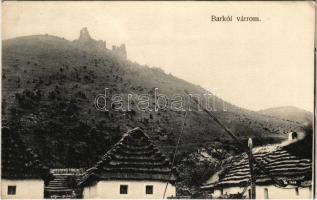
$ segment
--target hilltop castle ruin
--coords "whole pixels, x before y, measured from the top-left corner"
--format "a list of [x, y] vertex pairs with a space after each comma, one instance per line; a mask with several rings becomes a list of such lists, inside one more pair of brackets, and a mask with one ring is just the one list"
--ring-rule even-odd
[[80, 34], [78, 39], [73, 41], [75, 45], [77, 45], [79, 48], [93, 50], [109, 50], [116, 54], [116, 55], [121, 56], [126, 59], [127, 57], [126, 47], [124, 43], [119, 46], [114, 45], [113, 44], [112, 49], [107, 49], [106, 42], [107, 41], [100, 40], [96, 40], [91, 37], [86, 27], [85, 27], [80, 30]]

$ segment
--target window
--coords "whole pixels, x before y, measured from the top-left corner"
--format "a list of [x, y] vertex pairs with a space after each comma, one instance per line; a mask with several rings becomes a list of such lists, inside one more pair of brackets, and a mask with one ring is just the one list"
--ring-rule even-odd
[[128, 194], [128, 185], [120, 185], [120, 194]]
[[146, 194], [153, 194], [153, 185], [146, 185]]
[[268, 188], [264, 188], [264, 199], [269, 199]]
[[8, 186], [8, 192], [7, 190], [8, 195], [15, 195], [16, 193], [16, 186]]

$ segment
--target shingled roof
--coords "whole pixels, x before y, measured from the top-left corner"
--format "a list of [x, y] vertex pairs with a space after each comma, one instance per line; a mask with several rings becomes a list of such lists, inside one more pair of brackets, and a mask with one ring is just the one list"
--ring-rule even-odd
[[121, 140], [112, 147], [95, 166], [87, 170], [80, 184], [82, 187], [92, 182], [102, 180], [153, 180], [168, 181], [172, 182], [176, 180], [176, 173], [175, 169], [171, 169], [171, 163], [155, 146], [146, 134], [140, 128], [136, 128], [124, 134]]
[[[260, 161], [269, 172], [273, 176], [277, 179], [283, 181], [286, 185], [303, 186], [303, 187], [311, 185], [312, 175], [312, 159], [306, 156], [297, 155], [289, 149], [290, 145], [293, 147], [298, 145], [302, 145], [302, 142], [285, 145], [273, 145], [255, 148], [253, 150], [253, 154], [256, 160]], [[241, 187], [245, 187], [250, 179], [250, 173], [247, 153], [244, 153], [225, 160], [222, 165], [220, 170], [211, 177], [201, 188], [211, 188], [218, 189], [216, 188]], [[256, 185], [273, 185], [276, 183], [261, 171], [260, 171], [255, 164]], [[312, 149], [306, 148], [308, 152]]]
[[1, 154], [2, 158], [1, 163], [1, 175], [2, 179], [44, 179], [49, 176], [49, 170], [41, 164], [37, 155], [33, 153], [31, 149], [26, 147], [16, 132], [12, 131], [6, 127], [2, 127], [2, 139]]

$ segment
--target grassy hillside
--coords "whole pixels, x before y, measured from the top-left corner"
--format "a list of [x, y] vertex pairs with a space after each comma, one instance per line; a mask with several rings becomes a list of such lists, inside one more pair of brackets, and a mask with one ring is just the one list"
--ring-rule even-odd
[[260, 113], [271, 116], [277, 118], [285, 120], [287, 120], [300, 123], [303, 124], [312, 124], [313, 119], [313, 115], [312, 113], [302, 109], [296, 107], [290, 106], [283, 106], [281, 107], [275, 107], [263, 110], [260, 110], [259, 113]]
[[[129, 129], [138, 126], [143, 127], [150, 137], [170, 156], [176, 143], [184, 117], [184, 112], [171, 109], [163, 109], [156, 112], [152, 110], [144, 112], [137, 109], [138, 102], [134, 98], [130, 103], [131, 112], [116, 111], [108, 105], [108, 111], [100, 111], [95, 108], [94, 102], [96, 95], [104, 93], [104, 88], [109, 88], [110, 95], [117, 94], [145, 94], [149, 95], [152, 106], [154, 102], [154, 88], [158, 88], [160, 93], [165, 94], [170, 97], [174, 94], [184, 95], [184, 89], [194, 94], [202, 94], [207, 92], [203, 88], [180, 79], [170, 74], [166, 74], [159, 68], [144, 66], [126, 59], [125, 45], [111, 50], [104, 47], [105, 43], [96, 41], [86, 35], [74, 41], [69, 41], [55, 36], [45, 35], [37, 35], [12, 39], [3, 41], [2, 101], [3, 123], [20, 134], [23, 140], [41, 157], [44, 164], [51, 168], [68, 167], [90, 167], [116, 142], [120, 139], [122, 134]], [[189, 112], [180, 144], [180, 149], [177, 155], [177, 165], [184, 176], [183, 183], [188, 186], [197, 186], [214, 170], [209, 166], [231, 154], [236, 153], [236, 146], [226, 134], [203, 112], [197, 110], [195, 104], [186, 104], [192, 107], [193, 111]], [[287, 138], [287, 132], [301, 128], [301, 123], [271, 117], [264, 114], [243, 109], [215, 97], [215, 103], [217, 110], [212, 112], [245, 143], [248, 137], [253, 137], [256, 145], [277, 142]], [[201, 162], [194, 161], [200, 156], [204, 157]], [[223, 104], [227, 106], [227, 111], [222, 111]], [[127, 105], [127, 97], [121, 100]], [[191, 167], [196, 164], [202, 167]], [[199, 181], [195, 178], [200, 175]], [[84, 38], [84, 42], [79, 39]]]

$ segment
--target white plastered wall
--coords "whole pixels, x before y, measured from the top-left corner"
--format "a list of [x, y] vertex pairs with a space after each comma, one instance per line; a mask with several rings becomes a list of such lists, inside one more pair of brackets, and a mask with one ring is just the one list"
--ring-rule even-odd
[[[146, 199], [162, 199], [163, 197], [166, 185], [166, 182], [158, 181], [134, 181], [130, 180], [128, 181], [110, 180], [108, 181], [99, 181], [97, 184], [90, 187], [85, 187], [83, 193], [83, 198], [93, 198], [126, 199], [126, 198], [133, 199], [141, 198]], [[175, 186], [169, 184], [166, 191], [165, 198], [169, 197], [176, 196], [176, 190]], [[128, 194], [120, 194], [120, 185], [128, 185]], [[146, 194], [146, 185], [153, 185], [153, 194]]]
[[[44, 197], [44, 181], [41, 179], [18, 180], [17, 180], [1, 179], [1, 198], [4, 199], [22, 199], [20, 198], [29, 199], [43, 199]], [[8, 186], [16, 186], [16, 194], [14, 195], [8, 195]]]

